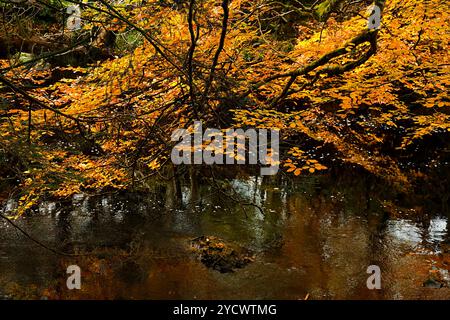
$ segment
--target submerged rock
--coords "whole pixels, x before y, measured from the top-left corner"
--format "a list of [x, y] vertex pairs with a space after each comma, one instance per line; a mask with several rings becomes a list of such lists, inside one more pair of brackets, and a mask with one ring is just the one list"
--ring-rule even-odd
[[199, 258], [202, 263], [207, 267], [218, 271], [222, 273], [233, 272], [234, 269], [241, 268], [254, 261], [254, 258], [250, 252], [246, 249], [238, 246], [234, 244], [226, 243], [221, 239], [213, 236], [202, 236], [191, 240], [191, 246], [193, 251]]
[[431, 288], [438, 289], [444, 286], [443, 285], [441, 282], [440, 282], [432, 278], [428, 278], [423, 284], [424, 287], [427, 288]]

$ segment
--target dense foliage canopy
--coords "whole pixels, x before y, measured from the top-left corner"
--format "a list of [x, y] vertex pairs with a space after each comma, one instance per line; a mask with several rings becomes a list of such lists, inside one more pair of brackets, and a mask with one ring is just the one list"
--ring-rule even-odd
[[[327, 0], [323, 1], [217, 0], [167, 1], [162, 0], [82, 1], [13, 1], [1, 0], [3, 11], [0, 36], [0, 175], [4, 178], [0, 187], [20, 196], [19, 215], [31, 208], [42, 197], [68, 197], [79, 192], [142, 187], [142, 182], [155, 175], [178, 171], [170, 165], [170, 133], [177, 128], [190, 126], [194, 120], [202, 120], [207, 126], [219, 128], [238, 127], [277, 128], [281, 130], [281, 148], [280, 157], [282, 173], [291, 177], [325, 172], [341, 165], [357, 166], [405, 190], [432, 167], [448, 160], [448, 139], [450, 130], [449, 67], [449, 2], [444, 0], [392, 0], [375, 2], [382, 10], [381, 29], [368, 29], [371, 1]], [[80, 5], [81, 29], [72, 31], [67, 29], [67, 6]]]

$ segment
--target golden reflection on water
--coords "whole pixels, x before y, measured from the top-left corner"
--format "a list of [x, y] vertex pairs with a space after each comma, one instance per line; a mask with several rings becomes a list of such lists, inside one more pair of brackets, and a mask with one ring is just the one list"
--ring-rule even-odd
[[[328, 190], [319, 189], [313, 184], [302, 189], [291, 191], [287, 188], [264, 187], [256, 180], [235, 182], [240, 192], [260, 205], [264, 205], [265, 215], [255, 208], [242, 209], [238, 204], [220, 197], [206, 197], [196, 210], [152, 211], [151, 206], [144, 201], [106, 197], [99, 201], [79, 196], [76, 200], [77, 206], [70, 212], [57, 211], [57, 205], [50, 203], [42, 206], [41, 214], [20, 219], [18, 223], [45, 242], [68, 249], [94, 251], [95, 255], [75, 258], [57, 257], [31, 244], [6, 225], [0, 225], [0, 294], [9, 298], [90, 299], [302, 299], [309, 294], [309, 299], [449, 299], [448, 272], [450, 259], [442, 244], [450, 240], [446, 217], [441, 216], [415, 221], [410, 219], [390, 218], [382, 211], [372, 205], [367, 194], [359, 185], [347, 189], [340, 185]], [[232, 273], [222, 273], [206, 268], [190, 251], [188, 240], [200, 235], [213, 235], [253, 250], [256, 258], [253, 263]], [[78, 264], [82, 270], [82, 290], [70, 291], [65, 288], [65, 265]], [[382, 290], [370, 290], [366, 288], [367, 267], [374, 264], [380, 266], [382, 273]], [[438, 289], [424, 288], [423, 284], [430, 276], [440, 280], [445, 287]], [[149, 212], [157, 213], [158, 217], [149, 219]]]

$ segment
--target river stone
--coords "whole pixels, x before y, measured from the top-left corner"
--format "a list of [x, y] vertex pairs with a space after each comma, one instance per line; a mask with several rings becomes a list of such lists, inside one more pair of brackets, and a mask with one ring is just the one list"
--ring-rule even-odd
[[212, 236], [202, 236], [191, 240], [191, 246], [192, 250], [206, 267], [216, 270], [222, 273], [234, 272], [234, 269], [241, 268], [254, 261], [254, 259], [250, 251], [235, 244], [227, 243], [222, 239]]
[[438, 289], [442, 287], [443, 285], [443, 284], [432, 278], [428, 278], [423, 284], [424, 287], [427, 288], [431, 288]]

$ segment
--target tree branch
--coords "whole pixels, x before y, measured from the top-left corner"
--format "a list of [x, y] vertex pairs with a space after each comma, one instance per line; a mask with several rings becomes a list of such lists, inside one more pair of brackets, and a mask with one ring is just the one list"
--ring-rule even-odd
[[215, 70], [218, 63], [218, 60], [221, 53], [224, 47], [225, 39], [227, 31], [228, 20], [229, 16], [229, 10], [228, 6], [229, 4], [229, 0], [223, 0], [222, 5], [223, 13], [222, 26], [221, 37], [220, 35], [219, 45], [214, 56], [209, 76], [208, 80], [205, 86], [205, 89], [203, 95], [203, 101], [206, 99], [209, 93], [214, 77]]

